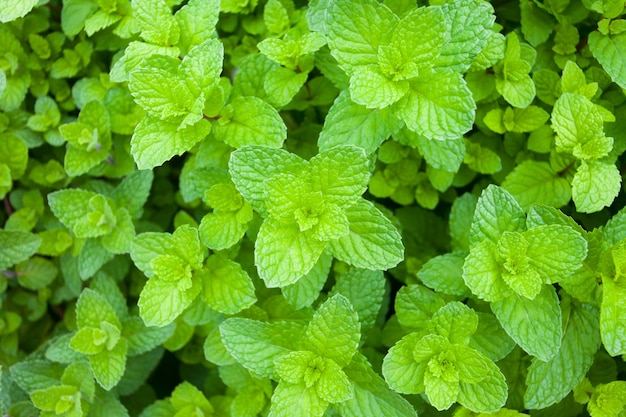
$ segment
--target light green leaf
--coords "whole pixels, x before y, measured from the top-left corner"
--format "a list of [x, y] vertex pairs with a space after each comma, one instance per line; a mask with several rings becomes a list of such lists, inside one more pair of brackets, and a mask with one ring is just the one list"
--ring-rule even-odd
[[466, 345], [476, 330], [478, 325], [478, 318], [475, 312], [470, 308], [459, 302], [452, 302], [438, 310], [433, 316], [429, 325], [433, 333], [446, 337], [452, 344]]
[[336, 240], [330, 242], [330, 246], [336, 258], [359, 268], [384, 270], [392, 268], [404, 258], [404, 248], [400, 235], [390, 220], [371, 203], [365, 200], [360, 201], [346, 209], [345, 213], [350, 223], [350, 229], [349, 234]]
[[549, 163], [530, 160], [526, 160], [520, 164], [507, 176], [502, 184], [502, 188], [510, 193], [519, 203], [524, 210], [528, 210], [532, 204], [542, 204], [558, 208], [563, 206], [569, 202], [571, 198], [571, 187], [567, 179], [555, 171]]
[[206, 262], [205, 268], [202, 272], [203, 284], [202, 296], [212, 309], [225, 314], [233, 314], [249, 307], [256, 302], [255, 289], [251, 279], [238, 263], [214, 254], [208, 258]]
[[115, 386], [119, 382], [123, 375], [125, 370], [127, 345], [125, 340], [121, 339], [119, 343], [111, 350], [104, 350], [97, 354], [89, 356], [90, 365], [96, 380], [104, 389], [109, 390]]
[[175, 409], [180, 410], [189, 409], [189, 411], [195, 410], [194, 411], [202, 413], [201, 415], [211, 415], [214, 411], [213, 407], [202, 392], [192, 384], [186, 381], [184, 381], [177, 386], [172, 393], [171, 402]]
[[[198, 96], [193, 93], [185, 82], [176, 73], [172, 73], [170, 69], [145, 65], [129, 73], [129, 89], [135, 100], [152, 118], [159, 119], [173, 123], [180, 123], [184, 119], [184, 125], [192, 125], [203, 118], [202, 109], [203, 103], [197, 101]], [[175, 62], [170, 65], [174, 67], [179, 63]], [[163, 61], [166, 57], [160, 57]], [[175, 58], [167, 58], [173, 61]]]
[[295, 349], [294, 343], [303, 335], [305, 327], [295, 321], [267, 323], [243, 318], [231, 318], [224, 321], [220, 326], [221, 337], [225, 347], [232, 356], [255, 376], [276, 378], [274, 359]]
[[582, 161], [572, 181], [572, 197], [578, 211], [586, 213], [591, 213], [599, 211], [605, 207], [610, 206], [620, 191], [621, 176], [615, 164], [600, 160], [593, 161]]
[[126, 176], [115, 188], [110, 197], [115, 201], [118, 208], [125, 208], [132, 217], [136, 218], [142, 213], [142, 209], [149, 196], [154, 176], [153, 172], [149, 170], [143, 171], [135, 171]]
[[165, 0], [133, 0], [132, 4], [133, 8], [133, 14], [137, 20], [138, 25], [141, 30], [140, 36], [147, 42], [165, 46], [169, 46], [177, 43], [180, 34], [180, 30], [177, 22], [172, 15], [171, 10]]
[[238, 149], [232, 153], [229, 163], [229, 171], [233, 181], [237, 189], [251, 206], [262, 215], [266, 215], [266, 210], [264, 199], [265, 187], [261, 185], [273, 176], [279, 173], [291, 172], [296, 173], [302, 170], [306, 164], [300, 157], [281, 149], [277, 149], [259, 146], [251, 146]]
[[440, 140], [429, 139], [421, 135], [416, 134], [407, 130], [405, 133], [412, 136], [415, 142], [411, 141], [411, 146], [416, 146], [421, 154], [429, 165], [435, 168], [454, 173], [458, 171], [463, 161], [465, 153], [465, 145], [464, 141], [460, 139]]
[[383, 4], [373, 0], [340, 0], [331, 2], [330, 8], [326, 14], [326, 26], [328, 30], [328, 42], [332, 54], [346, 72], [351, 73], [353, 68], [357, 66], [377, 63], [379, 46], [389, 43], [391, 29], [395, 26], [399, 19], [394, 13]]
[[128, 346], [128, 356], [140, 355], [152, 350], [166, 341], [173, 333], [175, 328], [174, 324], [163, 327], [147, 327], [139, 317], [131, 316], [123, 322], [123, 329], [122, 336], [126, 339]]
[[556, 133], [555, 145], [559, 151], [570, 153], [578, 158], [587, 160], [600, 158], [607, 155], [611, 151], [613, 144], [613, 139], [605, 136], [603, 126], [603, 117], [597, 107], [588, 99], [580, 94], [564, 93], [556, 102], [553, 109], [551, 119], [553, 128]]
[[85, 288], [81, 294], [76, 305], [76, 317], [77, 325], [79, 329], [86, 327], [100, 328], [102, 322], [107, 322], [121, 330], [121, 324], [117, 315], [112, 307], [101, 294], [91, 289]]
[[481, 353], [494, 362], [501, 360], [513, 350], [516, 344], [506, 333], [495, 317], [491, 314], [476, 312], [479, 319], [477, 330], [470, 339], [468, 346]]
[[615, 356], [626, 353], [626, 323], [624, 319], [626, 316], [626, 303], [624, 302], [626, 294], [626, 289], [617, 283], [610, 277], [602, 276], [602, 298], [600, 322], [601, 335], [603, 344], [609, 354]]
[[238, 212], [234, 211], [223, 212], [219, 211], [215, 211], [212, 213], [208, 213], [203, 217], [199, 226], [199, 232], [202, 242], [208, 247], [215, 250], [223, 250], [231, 247], [241, 240], [245, 233], [248, 227], [247, 223], [240, 223]]
[[[276, 67], [267, 73], [262, 86], [269, 96], [270, 103], [280, 107], [286, 106], [296, 95], [307, 81], [308, 73], [304, 72], [296, 72], [290, 68], [280, 67]], [[277, 4], [280, 1], [276, 0]]]
[[426, 262], [418, 272], [417, 277], [428, 287], [442, 293], [461, 296], [468, 294], [468, 289], [463, 279], [463, 267], [467, 252], [454, 252], [435, 257]]
[[179, 282], [162, 280], [156, 277], [149, 278], [141, 292], [138, 302], [141, 317], [148, 326], [156, 326], [163, 327], [175, 320], [187, 307], [189, 307], [201, 290], [201, 285], [197, 280], [192, 282], [191, 288], [179, 288]]
[[579, 232], [571, 227], [554, 224], [552, 225], [538, 226], [523, 233], [524, 238], [528, 241], [529, 245], [526, 253], [530, 260], [530, 264], [535, 267], [545, 282], [552, 283], [571, 275], [581, 268], [587, 255], [587, 241]]
[[5, 23], [10, 22], [19, 18], [23, 17], [31, 11], [37, 4], [39, 0], [21, 0], [17, 1], [9, 0], [2, 0], [0, 3], [0, 22]]
[[[208, 39], [199, 45], [195, 46], [182, 60], [179, 71], [182, 78], [194, 97], [198, 97], [209, 92], [218, 84], [220, 75], [222, 71], [223, 55], [224, 55], [223, 46], [217, 39]], [[130, 75], [132, 80], [134, 72]]]
[[219, 0], [190, 0], [187, 4], [177, 11], [174, 17], [180, 29], [180, 38], [178, 43], [184, 51], [190, 51], [194, 46], [199, 45], [204, 41], [211, 37], [215, 31], [215, 26], [218, 20], [219, 14]]
[[344, 274], [336, 278], [336, 282], [330, 294], [341, 294], [347, 298], [358, 315], [361, 326], [361, 334], [365, 336], [368, 330], [373, 328], [382, 305], [383, 298], [385, 294], [385, 283], [386, 281], [382, 272], [355, 268], [351, 268]]
[[540, 293], [532, 301], [518, 294], [513, 293], [502, 299], [491, 303], [492, 310], [509, 336], [517, 342], [525, 351], [543, 361], [548, 361], [557, 354], [561, 344], [562, 335], [561, 312], [555, 289], [550, 286], [544, 286]]
[[21, 138], [14, 134], [9, 133], [5, 133], [0, 136], [0, 163], [6, 164], [10, 173], [11, 179], [14, 180], [20, 179], [26, 170], [28, 163], [28, 147]]
[[470, 248], [479, 243], [487, 239], [496, 244], [504, 231], [516, 232], [525, 230], [525, 213], [513, 197], [506, 191], [502, 188], [494, 185], [489, 185], [482, 193], [479, 199], [475, 210], [470, 232]]
[[527, 409], [540, 409], [545, 408], [560, 401], [575, 387], [580, 383], [593, 363], [596, 352], [600, 345], [600, 336], [598, 324], [599, 318], [599, 311], [594, 307], [588, 304], [580, 304], [568, 297], [562, 303], [564, 330], [561, 346], [556, 356], [546, 363], [535, 358], [528, 370], [526, 381], [527, 389], [524, 395], [524, 402]]
[[178, 125], [170, 123], [149, 117], [145, 117], [137, 126], [131, 140], [131, 152], [136, 162], [139, 169], [149, 169], [161, 165], [176, 155], [180, 155], [189, 150], [198, 142], [208, 135], [211, 130], [211, 124], [207, 121], [203, 120], [191, 126], [188, 126], [181, 130], [178, 130]]
[[460, 72], [466, 71], [486, 44], [493, 33], [491, 29], [495, 20], [493, 7], [488, 3], [480, 1], [470, 1], [468, 2], [451, 2], [443, 4], [442, 9], [450, 36], [440, 50], [439, 57], [436, 62], [436, 66], [448, 68]]
[[343, 416], [348, 417], [360, 417], [368, 415], [384, 416], [389, 417], [416, 417], [416, 411], [412, 405], [396, 392], [390, 389], [386, 382], [375, 372], [372, 370], [371, 366], [361, 354], [357, 353], [350, 364], [343, 369], [346, 374], [352, 383], [353, 389], [353, 397], [346, 401], [335, 405]]
[[430, 139], [446, 140], [451, 139], [457, 139], [471, 129], [474, 119], [476, 106], [470, 91], [461, 75], [455, 72], [441, 71], [435, 71], [430, 74], [425, 75], [410, 81], [409, 94], [396, 104], [395, 108], [401, 118], [406, 124], [407, 128]]
[[20, 262], [25, 261], [37, 252], [38, 249], [42, 242], [42, 239], [38, 236], [31, 233], [20, 231], [14, 231], [0, 230], [0, 270], [7, 269]]
[[[296, 309], [300, 309], [304, 307], [309, 306], [320, 296], [320, 293], [327, 279], [332, 263], [332, 256], [323, 253], [312, 269], [295, 283], [281, 288], [282, 293], [288, 302]], [[352, 301], [354, 301], [344, 293], [341, 293]]]
[[318, 143], [321, 152], [338, 145], [350, 144], [362, 147], [369, 154], [373, 153], [388, 136], [396, 132], [402, 127], [403, 123], [399, 118], [395, 116], [390, 108], [385, 108], [377, 110], [368, 109], [364, 106], [355, 103], [351, 100], [348, 91], [344, 91], [338, 96], [326, 117], [324, 125]]
[[311, 173], [312, 191], [321, 191], [325, 202], [333, 203], [345, 208], [353, 204], [366, 191], [370, 173], [368, 169], [369, 161], [366, 154], [362, 148], [348, 145], [335, 147], [327, 151], [323, 151], [309, 161], [309, 169]]
[[243, 146], [258, 145], [280, 148], [286, 138], [286, 126], [277, 111], [271, 106], [259, 98], [251, 96], [249, 97], [237, 97], [221, 111], [219, 118], [214, 125], [213, 134], [216, 138], [223, 141], [229, 145], [238, 148]]
[[508, 390], [507, 384], [504, 376], [495, 364], [489, 361], [487, 362], [490, 368], [485, 379], [475, 384], [465, 383], [461, 382], [459, 387], [458, 402], [470, 410], [476, 412], [487, 413], [491, 414], [502, 408], [507, 400]]
[[270, 217], [264, 221], [259, 231], [255, 245], [255, 262], [259, 275], [268, 287], [280, 287], [292, 284], [310, 271], [318, 260], [327, 244], [310, 236], [310, 234], [301, 232], [296, 223], [283, 223]]
[[350, 95], [353, 102], [357, 104], [362, 105], [369, 109], [381, 109], [389, 106], [397, 102], [409, 92], [409, 83], [405, 80], [400, 80], [396, 81], [389, 78], [381, 71], [377, 65], [366, 65], [355, 68], [350, 79]]
[[419, 343], [422, 336], [418, 333], [411, 333], [405, 336], [392, 347], [387, 354], [384, 359], [382, 367], [382, 372], [388, 384], [394, 391], [405, 394], [416, 394], [424, 391], [424, 373], [427, 367], [425, 363], [417, 362], [414, 357], [413, 353], [415, 346]]
[[397, 294], [395, 302], [395, 309], [398, 321], [401, 326], [413, 330], [426, 330], [434, 313], [446, 304], [441, 297], [431, 290], [421, 285], [411, 285], [402, 287]]
[[600, 63], [606, 72], [610, 75], [614, 82], [621, 86], [622, 88], [626, 88], [626, 64], [624, 58], [626, 51], [626, 33], [623, 32], [615, 35], [604, 35], [597, 31], [595, 31], [589, 34], [589, 47], [593, 55]]
[[438, 376], [434, 376], [432, 372], [426, 372], [424, 375], [425, 393], [431, 405], [439, 411], [448, 410], [456, 400], [459, 393], [459, 385], [458, 381], [449, 381]]
[[58, 384], [63, 372], [63, 366], [56, 363], [40, 359], [33, 359], [18, 362], [12, 365], [8, 370], [15, 383], [22, 389], [28, 393], [37, 390], [42, 390], [54, 385]]
[[115, 255], [104, 248], [99, 239], [87, 239], [81, 249], [78, 258], [78, 271], [81, 279], [86, 280], [91, 277], [103, 266], [112, 259]]
[[329, 403], [318, 396], [315, 387], [306, 387], [305, 383], [296, 384], [292, 384], [285, 382], [280, 382], [276, 388], [272, 396], [271, 406], [268, 417], [322, 417]]
[[346, 297], [340, 294], [336, 294], [323, 303], [315, 313], [306, 331], [302, 345], [305, 350], [311, 351], [325, 358], [331, 359], [341, 367], [346, 366], [357, 350], [360, 339], [360, 325], [358, 315]]

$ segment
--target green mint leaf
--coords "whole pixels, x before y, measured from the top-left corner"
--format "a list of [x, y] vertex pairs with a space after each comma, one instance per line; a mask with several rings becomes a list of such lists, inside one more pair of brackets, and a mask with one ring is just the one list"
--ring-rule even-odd
[[297, 156], [284, 150], [270, 148], [259, 146], [252, 146], [239, 149], [232, 153], [229, 164], [229, 171], [237, 189], [248, 203], [257, 211], [264, 216], [267, 210], [265, 206], [264, 197], [264, 187], [259, 186], [274, 175], [283, 172], [290, 171], [297, 172], [303, 169], [305, 165], [304, 161]]
[[455, 2], [443, 4], [442, 9], [450, 36], [440, 50], [438, 59], [435, 61], [437, 66], [447, 68], [455, 71], [464, 72], [469, 68], [479, 53], [486, 45], [492, 34], [491, 28], [494, 22], [493, 8], [487, 3], [479, 1], [472, 1], [467, 3]]
[[28, 0], [16, 2], [13, 2], [9, 0], [3, 0], [0, 4], [0, 22], [5, 23], [10, 22], [17, 19], [25, 16], [37, 5], [38, 1], [36, 0]]
[[133, 218], [137, 218], [142, 213], [142, 209], [149, 196], [154, 177], [152, 171], [136, 171], [127, 176], [116, 186], [110, 197], [116, 202], [117, 207], [126, 209]]
[[471, 337], [468, 346], [481, 353], [494, 362], [501, 360], [511, 352], [517, 344], [508, 336], [496, 318], [491, 314], [476, 312], [479, 319], [477, 328], [475, 332]]
[[428, 324], [435, 313], [446, 304], [443, 299], [430, 289], [420, 285], [403, 286], [398, 292], [395, 302], [395, 308], [398, 321], [402, 327], [412, 330], [424, 330], [428, 328]]
[[294, 343], [303, 335], [305, 328], [297, 322], [277, 322], [269, 323], [241, 318], [231, 318], [224, 321], [220, 326], [220, 333], [227, 351], [242, 365], [254, 375], [261, 377], [277, 378], [274, 362], [274, 359], [283, 355], [294, 349]]
[[560, 347], [562, 337], [561, 314], [557, 295], [553, 287], [544, 286], [540, 293], [532, 300], [514, 293], [499, 300], [491, 303], [492, 310], [509, 336], [528, 353], [545, 362], [551, 359], [557, 354]]
[[316, 417], [322, 417], [328, 405], [327, 401], [318, 396], [317, 391], [314, 387], [307, 387], [304, 383], [298, 384], [280, 383], [274, 391], [270, 408], [269, 417], [307, 416]]
[[29, 232], [1, 230], [0, 233], [0, 269], [4, 270], [10, 268], [12, 266], [28, 259], [37, 252], [43, 240], [38, 236]]
[[[318, 298], [323, 287], [327, 279], [332, 263], [332, 256], [326, 254], [322, 254], [317, 262], [309, 272], [293, 284], [281, 288], [282, 293], [286, 300], [297, 309], [309, 306]], [[353, 299], [346, 294], [342, 293], [354, 304]]]
[[607, 206], [611, 205], [619, 192], [621, 181], [621, 176], [615, 164], [600, 160], [594, 160], [592, 161], [582, 161], [572, 181], [572, 198], [578, 211], [586, 213], [591, 213], [596, 212]]
[[603, 276], [602, 281], [602, 298], [600, 322], [600, 326], [603, 344], [609, 354], [613, 356], [621, 354], [626, 351], [626, 342], [623, 336], [624, 323], [622, 319], [626, 311], [626, 305], [623, 297], [626, 293], [625, 289], [617, 283], [610, 277]]
[[465, 153], [465, 144], [463, 140], [459, 139], [452, 139], [443, 141], [430, 139], [412, 132], [407, 129], [404, 129], [393, 136], [400, 142], [417, 148], [428, 164], [432, 167], [450, 172], [457, 172], [462, 164]]
[[606, 384], [599, 384], [595, 389], [587, 406], [587, 409], [592, 417], [607, 417], [617, 415], [623, 410], [626, 402], [626, 385], [621, 381], [613, 381]]
[[200, 0], [191, 0], [177, 12], [174, 16], [180, 30], [180, 37], [177, 44], [185, 51], [191, 51], [195, 46], [199, 45], [214, 35], [215, 29], [214, 29], [219, 17], [219, 2], [215, 0], [208, 2]]
[[316, 263], [327, 245], [327, 243], [319, 240], [306, 233], [301, 232], [297, 223], [283, 224], [278, 220], [269, 218], [264, 221], [258, 234], [255, 246], [255, 262], [259, 275], [268, 287], [280, 287], [292, 284], [310, 271]]
[[279, 148], [286, 138], [286, 127], [277, 111], [271, 106], [257, 97], [237, 97], [221, 111], [219, 118], [213, 126], [213, 135], [218, 139], [223, 141], [229, 145], [238, 148], [244, 146], [258, 145]]
[[385, 281], [382, 271], [374, 271], [356, 268], [352, 268], [336, 279], [336, 282], [330, 294], [340, 294], [347, 298], [358, 315], [361, 326], [361, 334], [366, 335], [367, 331], [374, 327], [377, 318], [382, 305], [383, 298], [385, 294]]
[[529, 244], [526, 254], [530, 259], [531, 266], [535, 267], [544, 282], [552, 283], [560, 278], [564, 278], [578, 271], [582, 266], [587, 254], [587, 241], [578, 231], [568, 226], [556, 225], [542, 225], [530, 229], [522, 234]]
[[476, 107], [470, 91], [460, 73], [439, 70], [410, 81], [408, 94], [395, 105], [396, 110], [408, 129], [428, 138], [441, 140], [456, 139], [470, 130], [473, 123]]
[[390, 37], [390, 30], [395, 26], [399, 19], [394, 13], [383, 4], [372, 0], [360, 0], [356, 2], [344, 0], [337, 0], [330, 3], [330, 8], [326, 14], [326, 22], [328, 41], [333, 57], [338, 61], [341, 67], [349, 73], [357, 66], [377, 63], [379, 46], [388, 44]]
[[532, 2], [520, 2], [521, 25], [521, 29], [525, 39], [533, 46], [537, 46], [543, 43], [547, 40], [554, 29], [555, 21], [554, 17], [547, 11]]
[[570, 201], [572, 192], [569, 182], [552, 168], [548, 163], [530, 160], [527, 160], [518, 165], [506, 178], [502, 184], [502, 188], [509, 192], [519, 203], [524, 210], [528, 210], [532, 204], [542, 204], [558, 208], [563, 206]]
[[576, 157], [585, 160], [596, 159], [608, 155], [613, 146], [613, 139], [605, 136], [603, 128], [603, 118], [597, 106], [581, 94], [565, 93], [556, 101], [552, 114], [552, 126], [556, 133], [555, 145], [559, 151], [570, 153]]
[[422, 336], [418, 333], [411, 333], [405, 336], [390, 349], [383, 361], [382, 372], [386, 381], [393, 390], [405, 394], [415, 394], [423, 392], [425, 388], [424, 383], [424, 374], [427, 367], [426, 363], [416, 361], [413, 352], [416, 345], [421, 342]]
[[476, 330], [478, 325], [478, 318], [475, 312], [463, 304], [458, 302], [452, 302], [441, 308], [433, 315], [429, 327], [433, 333], [440, 335], [448, 339], [450, 343], [457, 344], [466, 345]]
[[496, 72], [496, 87], [498, 91], [508, 103], [517, 108], [524, 108], [531, 104], [535, 96], [536, 92], [535, 84], [529, 75], [528, 75], [534, 63], [534, 57], [530, 63], [524, 55], [524, 47], [530, 48], [534, 55], [534, 51], [529, 45], [521, 44], [516, 34], [512, 31], [506, 38], [506, 51], [503, 61], [493, 68]]
[[153, 277], [147, 281], [141, 292], [138, 303], [140, 314], [146, 325], [164, 327], [174, 320], [188, 307], [189, 307], [201, 290], [201, 286], [198, 281], [192, 281], [190, 286], [186, 288], [181, 285], [178, 281], [169, 281], [163, 280]]
[[[242, 224], [241, 219], [240, 212], [234, 211], [223, 212], [219, 211], [215, 211], [205, 215], [202, 219], [199, 228], [200, 237], [203, 243], [208, 247], [215, 250], [223, 250], [231, 247], [241, 240], [245, 233], [248, 227], [247, 222]], [[251, 209], [248, 215], [252, 216]]]
[[371, 203], [365, 200], [361, 200], [344, 210], [349, 222], [349, 234], [336, 240], [331, 241], [330, 244], [333, 254], [336, 258], [359, 268], [384, 270], [392, 268], [402, 260], [404, 250], [399, 233], [388, 218]]
[[561, 305], [565, 326], [561, 346], [556, 356], [547, 362], [534, 359], [529, 369], [526, 379], [527, 390], [524, 396], [524, 403], [528, 409], [538, 409], [545, 408], [560, 401], [575, 387], [580, 383], [591, 366], [594, 360], [596, 352], [600, 345], [600, 336], [598, 324], [599, 316], [598, 310], [589, 304], [580, 304], [567, 297], [567, 302], [563, 301]]
[[345, 417], [357, 417], [371, 414], [392, 417], [416, 417], [416, 412], [412, 405], [396, 392], [390, 389], [386, 382], [375, 372], [372, 370], [371, 366], [361, 354], [357, 353], [350, 364], [343, 369], [352, 384], [353, 395], [351, 399], [334, 405]]
[[476, 206], [470, 232], [470, 247], [487, 239], [494, 243], [498, 241], [501, 234], [507, 231], [513, 232], [518, 231], [523, 231], [525, 228], [525, 215], [522, 209], [516, 201], [510, 194], [500, 187], [489, 185], [482, 193]]
[[589, 34], [589, 47], [593, 55], [600, 63], [606, 72], [611, 76], [612, 80], [623, 88], [626, 88], [626, 65], [621, 57], [626, 49], [626, 33], [614, 34], [601, 34], [598, 30]]
[[172, 393], [171, 399], [171, 403], [174, 409], [178, 410], [180, 414], [185, 414], [185, 411], [190, 412], [203, 413], [200, 415], [211, 415], [214, 411], [213, 407], [200, 390], [187, 381], [184, 381], [177, 386]]
[[60, 379], [63, 372], [63, 366], [55, 363], [40, 359], [35, 359], [18, 362], [9, 368], [10, 374], [16, 384], [22, 389], [28, 393], [38, 390], [43, 390], [54, 385], [58, 385]]
[[458, 402], [467, 408], [476, 412], [493, 413], [500, 409], [504, 406], [507, 398], [507, 386], [505, 378], [496, 365], [489, 361], [483, 363], [489, 368], [486, 378], [476, 384], [461, 383], [458, 396]]
[[96, 237], [105, 235], [111, 232], [116, 223], [116, 218], [110, 200], [103, 196], [90, 191], [75, 189], [67, 189], [55, 192], [48, 195], [48, 201], [52, 211], [64, 225], [74, 232], [77, 237], [82, 238]]
[[336, 294], [321, 305], [314, 315], [306, 330], [302, 344], [303, 348], [313, 352], [322, 357], [331, 359], [341, 367], [346, 366], [356, 352], [360, 338], [360, 326], [358, 314], [354, 310], [347, 298], [340, 294]]
[[87, 239], [81, 249], [78, 258], [78, 269], [79, 275], [82, 280], [86, 280], [94, 275], [95, 273], [116, 255], [108, 251], [102, 244], [99, 239]]
[[195, 124], [179, 130], [177, 124], [171, 123], [157, 119], [152, 118], [148, 116], [141, 121], [137, 126], [131, 140], [131, 152], [137, 164], [139, 169], [150, 169], [161, 165], [176, 155], [180, 155], [189, 150], [197, 143], [206, 137], [211, 132], [211, 125], [209, 122], [202, 120]]
[[256, 302], [255, 290], [251, 279], [238, 263], [232, 261], [216, 255], [209, 257], [206, 262], [205, 269], [201, 272], [204, 276], [203, 282], [202, 297], [204, 301], [208, 303], [211, 308], [219, 312], [226, 314], [233, 314], [249, 307]]
[[122, 336], [126, 339], [128, 346], [128, 356], [140, 355], [152, 350], [165, 342], [173, 333], [174, 329], [173, 325], [162, 327], [146, 327], [140, 317], [132, 316], [122, 322], [123, 327]]
[[433, 290], [447, 294], [462, 296], [468, 294], [468, 289], [463, 279], [463, 266], [467, 254], [464, 252], [454, 252], [434, 257], [424, 264], [418, 273], [418, 277], [424, 284]]
[[327, 116], [317, 144], [321, 151], [343, 144], [351, 144], [363, 148], [368, 154], [373, 153], [388, 136], [398, 131], [402, 126], [402, 121], [392, 113], [391, 107], [377, 110], [369, 109], [352, 101], [348, 92], [344, 91], [336, 99]]
[[[184, 125], [191, 125], [202, 118], [202, 103], [197, 102], [197, 96], [189, 87], [197, 87], [197, 82], [190, 77], [189, 86], [179, 74], [179, 63], [172, 58], [162, 56], [149, 62], [153, 65], [145, 64], [129, 73], [129, 89], [135, 100], [150, 116], [156, 118], [174, 123], [184, 121]], [[188, 67], [193, 65], [195, 61], [192, 56], [188, 61]], [[162, 64], [163, 68], [155, 66]], [[182, 72], [182, 65], [180, 65], [180, 72]], [[190, 67], [186, 72], [192, 71]]]
[[147, 42], [159, 45], [169, 46], [177, 43], [180, 35], [180, 29], [177, 22], [172, 15], [171, 10], [165, 0], [150, 1], [148, 0], [133, 0], [133, 13], [141, 30], [140, 35]]
[[366, 154], [362, 148], [354, 146], [339, 146], [333, 148], [332, 151], [322, 152], [311, 159], [308, 168], [311, 172], [312, 190], [321, 192], [326, 202], [333, 203], [345, 208], [351, 205], [366, 191], [370, 173], [366, 168], [369, 162]]
[[409, 92], [409, 83], [405, 80], [401, 80], [395, 81], [382, 72], [378, 66], [374, 65], [359, 66], [355, 68], [350, 79], [350, 95], [353, 102], [357, 104], [362, 105], [369, 109], [384, 108], [392, 104], [397, 102]]

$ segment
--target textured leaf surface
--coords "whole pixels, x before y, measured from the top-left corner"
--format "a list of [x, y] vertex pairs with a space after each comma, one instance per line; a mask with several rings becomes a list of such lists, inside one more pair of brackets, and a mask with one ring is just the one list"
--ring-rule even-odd
[[517, 342], [525, 351], [543, 361], [547, 361], [551, 359], [557, 354], [560, 347], [562, 338], [561, 313], [556, 292], [553, 287], [544, 286], [543, 290], [533, 301], [514, 293], [491, 304], [492, 310], [509, 336]]

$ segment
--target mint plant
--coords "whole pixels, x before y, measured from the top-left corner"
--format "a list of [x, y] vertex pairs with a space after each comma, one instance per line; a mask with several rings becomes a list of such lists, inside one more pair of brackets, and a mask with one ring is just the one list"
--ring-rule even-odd
[[626, 4], [621, 0], [42, 0], [0, 1], [0, 414], [13, 417], [314, 416], [325, 417], [510, 416], [617, 417], [625, 415], [626, 293], [626, 216], [623, 187], [626, 140]]

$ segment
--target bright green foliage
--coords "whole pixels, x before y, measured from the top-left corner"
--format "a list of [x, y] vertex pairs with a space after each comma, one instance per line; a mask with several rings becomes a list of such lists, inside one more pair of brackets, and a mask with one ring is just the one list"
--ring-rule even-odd
[[486, 3], [471, 2], [462, 6], [458, 3], [420, 8], [400, 17], [384, 5], [371, 0], [355, 2], [337, 0], [330, 2], [324, 25], [332, 55], [350, 77], [350, 97], [352, 102], [370, 109], [383, 109], [390, 106], [409, 129], [431, 139], [454, 139], [470, 129], [475, 107], [471, 94], [460, 73], [468, 68], [486, 43], [493, 20], [492, 10]]
[[[556, 224], [536, 225], [525, 225], [525, 214], [510, 195], [501, 189], [490, 186], [483, 193], [477, 204], [471, 229], [470, 251], [463, 266], [463, 279], [472, 292], [480, 298], [491, 303], [492, 310], [510, 336], [526, 351], [544, 361], [550, 359], [557, 353], [561, 340], [560, 316], [555, 290], [550, 286], [546, 286], [574, 273], [581, 268], [587, 253], [587, 243], [577, 230], [567, 226]], [[505, 224], [500, 221], [506, 218], [512, 219]], [[532, 315], [533, 320], [522, 319]]]
[[[336, 258], [358, 267], [372, 269], [385, 269], [395, 266], [402, 258], [402, 246], [398, 245], [397, 232], [392, 224], [375, 206], [361, 198], [369, 177], [366, 156], [362, 149], [352, 146], [341, 146], [319, 154], [308, 161], [293, 157], [285, 151], [256, 147], [248, 147], [234, 152], [230, 162], [230, 173], [236, 186], [251, 206], [267, 213], [259, 232], [255, 246], [255, 262], [259, 275], [269, 287], [281, 287], [295, 283], [312, 269], [327, 246]], [[257, 190], [252, 191], [259, 182], [264, 184], [262, 193]], [[264, 159], [268, 162], [262, 166], [258, 166], [258, 161]]]
[[143, 417], [275, 417], [560, 416], [620, 417], [626, 414], [623, 357], [626, 351], [626, 216], [623, 181], [626, 144], [626, 25], [624, 0], [429, 0], [0, 0], [0, 412], [0, 416]]
[[475, 312], [462, 304], [455, 302], [443, 306], [433, 314], [431, 323], [425, 333], [410, 333], [392, 347], [383, 362], [383, 373], [390, 386], [397, 391], [408, 394], [424, 392], [433, 406], [439, 410], [447, 409], [456, 402], [475, 412], [491, 412], [497, 410], [504, 405], [507, 395], [505, 379], [493, 362], [478, 351], [467, 345], [477, 328], [478, 318]]
[[157, 326], [164, 326], [172, 322], [188, 308], [198, 296], [215, 310], [225, 313], [234, 313], [248, 307], [255, 302], [254, 288], [248, 274], [236, 263], [217, 255], [211, 255], [205, 261], [206, 251], [201, 245], [197, 229], [185, 224], [177, 229], [173, 234], [161, 233], [146, 233], [138, 235], [132, 244], [131, 255], [134, 262], [149, 278], [140, 295], [138, 303], [141, 316], [148, 325]]

